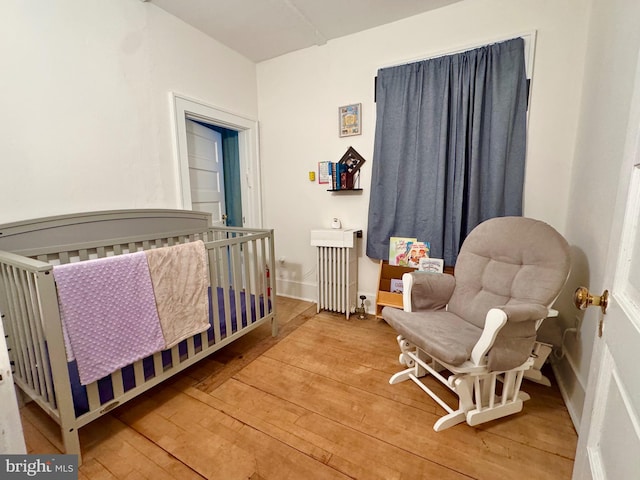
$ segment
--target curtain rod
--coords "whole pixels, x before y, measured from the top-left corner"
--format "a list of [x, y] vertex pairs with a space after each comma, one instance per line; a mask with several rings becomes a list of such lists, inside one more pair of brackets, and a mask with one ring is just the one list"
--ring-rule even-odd
[[523, 38], [525, 41], [525, 61], [527, 74], [527, 78], [531, 78], [533, 63], [533, 54], [535, 46], [536, 30], [507, 36], [489, 40], [476, 42], [453, 48], [439, 51], [432, 53], [423, 55], [419, 57], [383, 65], [378, 67], [378, 69], [394, 67], [436, 58], [444, 56], [456, 54], [482, 47], [488, 45], [502, 42], [517, 38]]
[[[400, 66], [449, 55], [453, 55], [485, 46], [506, 41], [517, 38], [523, 38], [525, 43], [525, 65], [528, 88], [532, 77], [535, 48], [536, 35], [537, 31], [533, 30], [525, 33], [511, 35], [482, 42], [475, 42], [466, 46], [456, 47], [452, 49], [444, 50], [416, 58], [403, 61], [396, 63], [380, 66], [378, 69]], [[377, 98], [377, 74], [374, 78], [374, 103], [376, 103]]]

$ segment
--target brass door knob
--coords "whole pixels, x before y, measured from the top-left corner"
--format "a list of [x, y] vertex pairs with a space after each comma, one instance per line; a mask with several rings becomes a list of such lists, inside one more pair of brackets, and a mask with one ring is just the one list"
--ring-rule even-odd
[[606, 309], [608, 305], [608, 300], [609, 294], [608, 290], [604, 290], [603, 294], [600, 296], [591, 295], [588, 288], [582, 286], [577, 288], [574, 294], [574, 303], [576, 307], [581, 310], [585, 310], [588, 306], [600, 306], [603, 314], [606, 314]]

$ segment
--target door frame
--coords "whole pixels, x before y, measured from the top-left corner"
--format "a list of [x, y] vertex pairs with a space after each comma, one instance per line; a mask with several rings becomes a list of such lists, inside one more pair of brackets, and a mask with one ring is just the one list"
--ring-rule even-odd
[[174, 153], [176, 161], [177, 201], [181, 208], [190, 210], [192, 208], [189, 177], [186, 125], [187, 118], [238, 132], [238, 142], [241, 179], [241, 197], [244, 227], [263, 228], [262, 196], [261, 191], [261, 170], [259, 158], [259, 139], [258, 124], [256, 120], [244, 117], [218, 108], [196, 99], [174, 92], [170, 92], [170, 101], [174, 147]]

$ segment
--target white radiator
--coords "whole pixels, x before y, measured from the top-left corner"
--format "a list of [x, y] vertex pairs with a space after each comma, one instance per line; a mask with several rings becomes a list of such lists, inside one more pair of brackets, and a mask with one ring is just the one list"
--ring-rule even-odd
[[314, 230], [312, 234], [312, 245], [317, 246], [317, 311], [324, 310], [345, 313], [347, 320], [357, 305], [357, 256], [355, 239], [359, 231], [355, 230], [334, 230], [322, 231]]

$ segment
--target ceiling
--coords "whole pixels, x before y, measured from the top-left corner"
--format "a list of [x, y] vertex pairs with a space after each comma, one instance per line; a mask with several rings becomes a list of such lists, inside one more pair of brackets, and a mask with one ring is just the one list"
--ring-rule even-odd
[[153, 4], [170, 13], [255, 62], [259, 62], [314, 45], [322, 45], [330, 40], [405, 18], [457, 2], [462, 0], [149, 0]]

